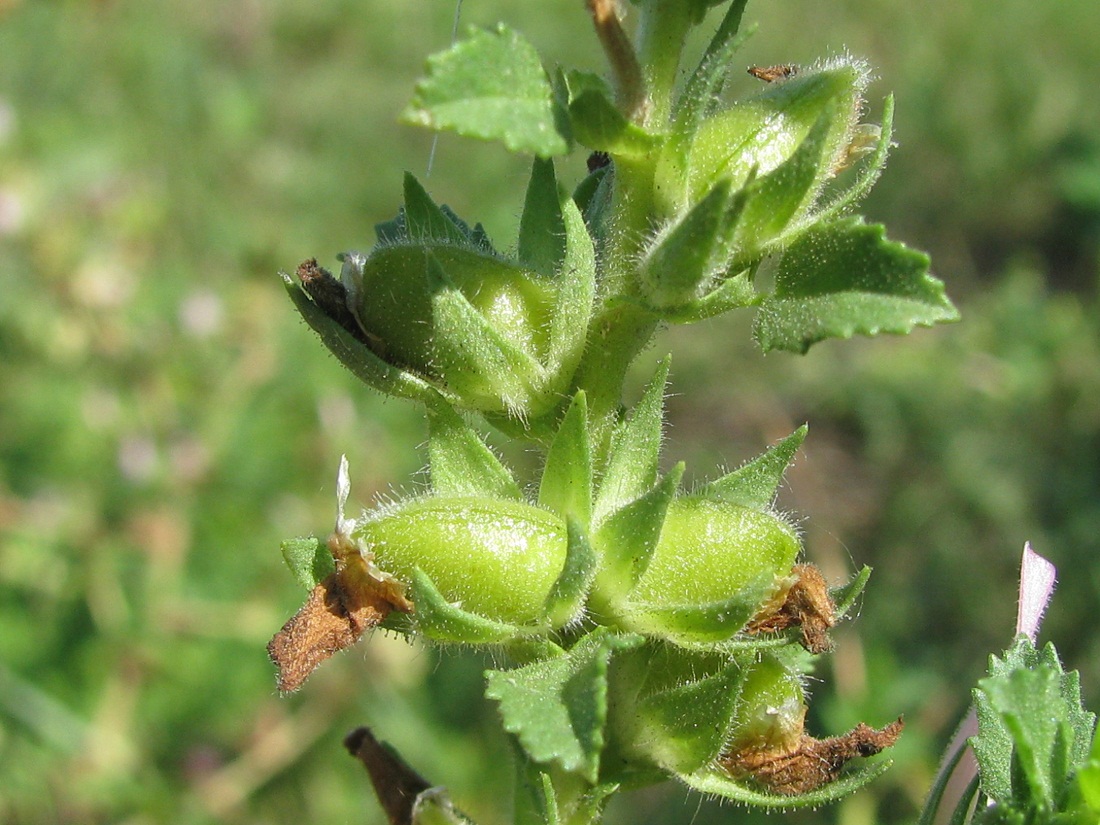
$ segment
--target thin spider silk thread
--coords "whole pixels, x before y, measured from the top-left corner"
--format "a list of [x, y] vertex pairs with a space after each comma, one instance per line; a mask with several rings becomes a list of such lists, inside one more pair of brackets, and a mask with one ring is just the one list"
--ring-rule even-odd
[[[462, 4], [463, 0], [456, 0], [456, 4], [452, 27], [451, 38], [451, 45], [453, 46], [457, 39], [457, 32], [459, 24]], [[431, 173], [439, 139], [438, 131], [433, 137], [427, 163], [427, 167], [425, 177], [429, 177]]]

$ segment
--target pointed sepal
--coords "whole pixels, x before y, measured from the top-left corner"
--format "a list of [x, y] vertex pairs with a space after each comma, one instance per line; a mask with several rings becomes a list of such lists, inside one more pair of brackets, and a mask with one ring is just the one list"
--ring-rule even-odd
[[522, 501], [522, 493], [513, 476], [476, 432], [448, 405], [438, 404], [428, 407], [429, 438], [428, 444], [430, 480], [433, 492], [440, 495], [481, 495]]
[[563, 417], [549, 449], [541, 478], [538, 499], [539, 505], [576, 520], [582, 525], [589, 525], [591, 516], [593, 475], [592, 458], [587, 419], [588, 413], [585, 393], [579, 390]]
[[428, 575], [418, 568], [413, 572], [411, 591], [412, 602], [415, 606], [415, 621], [417, 630], [426, 638], [438, 642], [476, 645], [489, 644], [501, 644], [512, 641], [525, 632], [518, 626], [493, 620], [465, 610], [445, 598]]
[[565, 256], [566, 230], [554, 168], [552, 161], [535, 158], [533, 165], [520, 222], [517, 255], [521, 264], [544, 276], [551, 276], [557, 273]]
[[746, 507], [761, 510], [768, 508], [774, 502], [785, 471], [804, 440], [809, 428], [804, 425], [793, 433], [771, 447], [764, 453], [724, 476], [705, 485], [697, 493], [703, 497], [719, 499]]
[[701, 296], [711, 279], [725, 263], [726, 242], [731, 226], [729, 219], [730, 191], [729, 181], [719, 181], [710, 192], [664, 230], [647, 251], [639, 268], [642, 292], [648, 303], [655, 308], [676, 307], [690, 302]]
[[658, 545], [668, 509], [676, 494], [684, 471], [682, 462], [644, 494], [617, 510], [600, 523], [593, 536], [593, 543], [600, 558], [600, 568], [596, 581], [599, 609], [619, 613], [618, 604], [643, 576]]
[[611, 726], [619, 746], [634, 756], [672, 773], [691, 773], [714, 761], [727, 741], [730, 721], [734, 716], [744, 672], [734, 660], [716, 655], [700, 654], [653, 642], [616, 657], [611, 674], [611, 688], [614, 699]]
[[574, 518], [568, 518], [567, 523], [568, 542], [564, 566], [545, 603], [544, 612], [551, 627], [559, 628], [573, 624], [583, 616], [586, 598], [598, 571], [598, 556], [593, 549], [583, 528]]
[[613, 512], [647, 492], [654, 484], [657, 477], [664, 411], [664, 395], [671, 360], [667, 357], [661, 361], [653, 378], [647, 386], [642, 397], [626, 421], [618, 427], [613, 439], [607, 467], [601, 482], [594, 507], [593, 524], [598, 525]]

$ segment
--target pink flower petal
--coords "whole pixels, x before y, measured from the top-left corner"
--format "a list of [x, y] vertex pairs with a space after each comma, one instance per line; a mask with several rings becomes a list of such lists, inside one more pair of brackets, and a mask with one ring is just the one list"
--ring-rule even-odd
[[1033, 551], [1029, 543], [1025, 543], [1022, 560], [1016, 633], [1025, 633], [1035, 644], [1042, 617], [1054, 591], [1056, 577], [1056, 570], [1053, 564]]

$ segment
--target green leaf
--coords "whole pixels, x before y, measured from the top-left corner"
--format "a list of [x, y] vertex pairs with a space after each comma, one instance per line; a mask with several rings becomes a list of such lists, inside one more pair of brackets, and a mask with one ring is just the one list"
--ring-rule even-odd
[[429, 466], [432, 490], [437, 493], [455, 495], [481, 495], [522, 501], [522, 493], [511, 473], [499, 460], [475, 431], [465, 423], [460, 415], [447, 405], [437, 404], [428, 407], [429, 441]]
[[590, 521], [593, 477], [591, 449], [587, 424], [587, 408], [586, 397], [583, 391], [579, 391], [562, 419], [548, 452], [541, 479], [538, 499], [539, 505], [556, 512], [564, 517], [572, 517], [582, 525], [588, 525]]
[[729, 224], [730, 187], [728, 181], [720, 181], [710, 192], [664, 231], [658, 241], [647, 253], [639, 268], [643, 292], [651, 305], [657, 308], [673, 307], [687, 303], [698, 297], [721, 262], [718, 252], [724, 250]]
[[803, 426], [770, 448], [766, 452], [724, 476], [705, 485], [698, 493], [702, 497], [720, 499], [754, 509], [761, 510], [768, 509], [774, 501], [784, 474], [794, 455], [803, 442], [808, 430], [807, 424]]
[[1024, 811], [1051, 811], [1058, 800], [1067, 796], [1066, 784], [1074, 767], [1087, 762], [1095, 724], [1095, 715], [1085, 711], [1081, 704], [1078, 673], [1064, 673], [1052, 644], [1038, 651], [1026, 636], [1020, 635], [1001, 661], [991, 656], [990, 675], [979, 683], [974, 695], [980, 733], [970, 740], [980, 767], [983, 792], [1005, 809]]
[[1012, 771], [1012, 798], [994, 797], [998, 802], [1007, 803], [1014, 801], [1029, 803], [1029, 807], [1051, 810], [1056, 790], [1060, 790], [1066, 778], [1072, 733], [1060, 702], [1058, 674], [1048, 669], [1034, 670], [1016, 670], [1002, 678], [980, 682], [979, 687], [988, 702], [986, 709], [996, 713], [1013, 742], [1013, 762], [1020, 767], [1020, 775]]
[[450, 215], [437, 205], [416, 178], [410, 173], [406, 172], [404, 178], [404, 221], [405, 233], [410, 240], [423, 243], [431, 241], [461, 245], [466, 245], [469, 241], [468, 233]]
[[886, 771], [893, 762], [884, 760], [861, 770], [850, 773], [811, 792], [796, 796], [781, 795], [762, 791], [743, 781], [736, 780], [717, 768], [710, 768], [687, 774], [680, 774], [677, 778], [690, 788], [708, 795], [718, 796], [748, 805], [784, 809], [816, 807], [838, 800], [865, 786]]
[[601, 482], [593, 513], [593, 524], [598, 525], [613, 512], [647, 492], [656, 482], [662, 434], [664, 393], [671, 360], [667, 355], [659, 364], [655, 375], [646, 388], [641, 399], [625, 423], [618, 427], [613, 440], [607, 468]]
[[464, 610], [447, 601], [427, 574], [418, 568], [413, 571], [411, 592], [412, 600], [416, 607], [415, 615], [417, 628], [425, 637], [435, 641], [462, 644], [499, 644], [511, 641], [531, 630], [491, 620]]
[[552, 627], [561, 627], [569, 624], [581, 617], [586, 598], [596, 574], [598, 558], [582, 528], [574, 518], [568, 518], [567, 523], [568, 544], [565, 564], [546, 601], [544, 611]]
[[627, 119], [613, 102], [614, 94], [602, 77], [592, 73], [573, 70], [567, 73], [565, 78], [569, 96], [568, 108], [573, 135], [577, 141], [587, 147], [613, 155], [631, 157], [645, 155], [661, 144], [662, 138]]
[[565, 255], [566, 231], [554, 168], [552, 161], [535, 158], [520, 223], [517, 255], [521, 264], [545, 276], [556, 275]]
[[287, 293], [306, 322], [318, 335], [326, 346], [346, 368], [367, 385], [388, 395], [435, 404], [441, 396], [440, 392], [418, 376], [385, 362], [319, 308], [286, 272], [280, 273]]
[[929, 326], [938, 322], [958, 320], [958, 312], [944, 293], [942, 282], [928, 274], [928, 256], [885, 238], [882, 225], [865, 225], [858, 217], [813, 227], [798, 238], [784, 253], [775, 278], [775, 292], [763, 300], [754, 327], [755, 338], [765, 352], [777, 349], [803, 353], [814, 343], [829, 338], [847, 338], [855, 334], [875, 335], [882, 332], [907, 333], [916, 325]]
[[517, 747], [514, 760], [517, 776], [515, 795], [515, 825], [560, 825], [560, 818], [555, 791], [551, 777], [542, 767], [528, 759], [522, 748]]
[[428, 75], [417, 84], [413, 99], [402, 115], [403, 121], [437, 130], [449, 130], [464, 136], [502, 141], [509, 150], [544, 157], [565, 154], [570, 148], [564, 114], [557, 107], [552, 88], [534, 47], [518, 33], [500, 24], [495, 30], [471, 29], [466, 38], [445, 51], [428, 59]]
[[740, 27], [747, 0], [733, 0], [698, 64], [677, 100], [674, 111], [674, 121], [678, 131], [694, 132], [696, 124], [719, 97], [732, 70], [734, 54], [751, 34], [752, 30], [739, 35]]
[[284, 561], [296, 580], [306, 589], [310, 590], [335, 570], [335, 564], [325, 542], [315, 537], [289, 539], [281, 543], [281, 550]]
[[644, 494], [616, 511], [600, 523], [592, 538], [600, 559], [600, 570], [597, 580], [601, 603], [614, 604], [636, 584], [645, 571], [658, 544], [668, 508], [675, 496], [684, 471], [684, 466], [682, 462]]
[[638, 645], [642, 638], [631, 635], [615, 635], [601, 628], [586, 635], [564, 656], [537, 662], [509, 671], [488, 671], [486, 696], [499, 702], [505, 729], [517, 736], [524, 750], [537, 763], [556, 763], [567, 772], [578, 774], [594, 785], [599, 772], [600, 757], [604, 746], [607, 709], [607, 667], [612, 653]]
[[1094, 816], [1100, 817], [1100, 730], [1097, 730], [1093, 740], [1091, 751], [1088, 761], [1077, 769], [1076, 779], [1082, 806], [1088, 808]]

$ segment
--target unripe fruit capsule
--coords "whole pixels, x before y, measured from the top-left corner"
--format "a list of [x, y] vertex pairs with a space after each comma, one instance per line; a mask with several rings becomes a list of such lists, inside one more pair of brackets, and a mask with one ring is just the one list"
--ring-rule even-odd
[[[384, 358], [430, 376], [443, 378], [433, 360], [434, 337], [442, 332], [436, 328], [431, 305], [432, 289], [426, 274], [426, 256], [430, 247], [414, 246], [395, 246], [376, 249], [368, 259], [363, 270], [357, 314], [364, 328], [382, 342]], [[537, 358], [545, 354], [554, 295], [550, 285], [515, 265], [481, 252], [445, 245], [434, 245], [430, 250], [449, 279], [489, 324], [511, 344]]]
[[778, 582], [789, 574], [800, 549], [799, 541], [793, 529], [776, 515], [720, 500], [689, 496], [676, 499], [670, 505], [657, 547], [643, 575], [631, 593], [631, 599], [649, 603], [664, 602], [685, 605], [704, 605], [728, 600], [770, 572]]
[[362, 552], [372, 554], [374, 566], [408, 584], [416, 567], [426, 573], [447, 600], [458, 604], [465, 610], [500, 622], [527, 623], [540, 620], [545, 602], [564, 565], [567, 545], [566, 526], [552, 513], [523, 503], [478, 497], [426, 497], [410, 500], [368, 515], [350, 531]]

